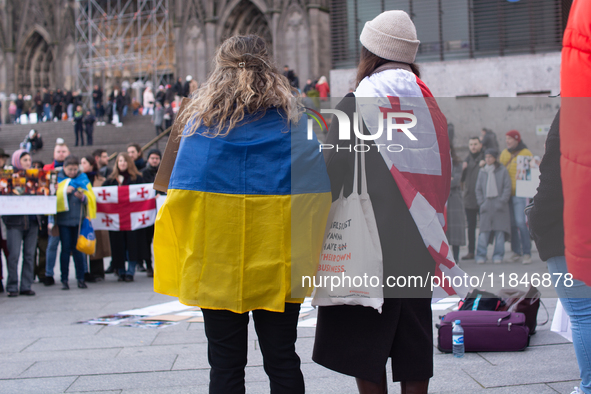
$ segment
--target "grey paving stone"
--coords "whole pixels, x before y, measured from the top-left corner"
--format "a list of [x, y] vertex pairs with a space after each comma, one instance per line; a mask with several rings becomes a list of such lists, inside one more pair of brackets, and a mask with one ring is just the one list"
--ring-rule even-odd
[[[107, 336], [99, 337], [95, 335], [91, 336], [63, 337], [51, 338], [42, 338], [37, 341], [26, 349], [27, 352], [61, 350], [97, 349], [106, 348], [114, 348], [140, 346], [149, 346], [151, 341], [157, 335], [154, 333], [152, 338], [139, 334], [135, 338], [133, 334], [125, 336]], [[118, 328], [118, 330], [131, 330], [135, 332], [148, 331], [154, 331], [154, 330], [127, 328]]]
[[68, 324], [64, 325], [52, 325], [33, 327], [28, 327], [26, 330], [14, 328], [8, 329], [2, 329], [2, 338], [5, 340], [13, 340], [34, 337], [42, 338], [47, 337], [68, 337], [82, 335], [93, 335], [101, 330], [102, 326], [77, 324]]
[[95, 349], [89, 350], [85, 349], [79, 350], [57, 351], [59, 350], [39, 352], [28, 352], [14, 353], [3, 355], [3, 360], [13, 362], [28, 362], [43, 361], [66, 360], [95, 359], [106, 359], [113, 358], [119, 354], [123, 348], [109, 348], [107, 349]]
[[[31, 345], [39, 339], [34, 337], [30, 338], [25, 338], [17, 340], [4, 340], [0, 341], [0, 354], [10, 353], [14, 353], [19, 352]], [[1, 334], [1, 329], [0, 332]]]
[[547, 345], [562, 344], [573, 344], [562, 336], [556, 333], [549, 330], [538, 330], [530, 339], [530, 347]]
[[498, 353], [480, 353], [480, 355], [492, 365], [487, 368], [480, 368], [469, 364], [463, 368], [470, 376], [484, 387], [494, 387], [524, 384], [549, 383], [578, 379], [579, 373], [576, 359], [572, 344], [541, 346], [529, 348], [522, 352]]
[[[545, 384], [532, 384], [534, 385], [529, 385], [509, 386], [496, 388], [482, 389], [477, 390], [473, 391], [462, 391], [461, 394], [556, 394], [556, 391], [551, 388]], [[438, 394], [457, 394], [459, 391], [433, 391], [429, 390], [429, 393]]]
[[466, 353], [462, 359], [454, 358], [452, 354], [440, 354], [434, 356], [434, 376], [430, 379], [429, 392], [451, 391], [457, 393], [464, 393], [470, 390], [480, 390], [482, 387], [467, 371], [469, 367], [474, 369], [487, 370], [490, 374], [490, 364], [476, 353]]
[[143, 392], [146, 390], [154, 390], [161, 388], [170, 390], [177, 387], [181, 390], [188, 387], [207, 386], [209, 377], [209, 370], [195, 370], [191, 371], [180, 371], [160, 372], [138, 373], [114, 374], [87, 376], [81, 376], [75, 382], [66, 392], [105, 390], [137, 390]]
[[4, 362], [6, 360], [2, 360], [3, 362], [0, 362], [0, 379], [4, 379], [15, 378], [17, 377], [35, 363], [35, 361], [18, 361]]
[[550, 383], [546, 384], [557, 392], [563, 394], [569, 394], [573, 391], [575, 387], [579, 387], [581, 382], [580, 380], [573, 380], [569, 381]]
[[162, 388], [162, 387], [155, 389], [141, 389], [137, 390], [133, 389], [129, 390], [123, 390], [121, 394], [208, 394], [209, 392], [208, 386], [198, 386], [194, 387], [180, 387]]
[[0, 380], [0, 393], [7, 394], [48, 394], [63, 393], [76, 379], [76, 377], [60, 377], [56, 378], [19, 379], [4, 380]]
[[165, 332], [166, 329], [162, 329], [158, 331], [158, 335], [153, 342], [152, 345], [163, 345], [182, 344], [186, 344], [207, 343], [207, 340], [204, 331], [194, 330], [183, 332]]
[[117, 373], [167, 371], [171, 369], [176, 358], [176, 355], [162, 355], [158, 357], [142, 357], [114, 358], [108, 360], [102, 359], [65, 360], [59, 361], [51, 361], [37, 362], [25, 372], [20, 375], [20, 377], [39, 377], [62, 376], [97, 375]]

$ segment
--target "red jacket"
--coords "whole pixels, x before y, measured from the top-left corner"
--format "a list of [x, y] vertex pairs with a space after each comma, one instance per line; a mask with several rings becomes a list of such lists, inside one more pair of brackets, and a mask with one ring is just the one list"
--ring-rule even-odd
[[572, 5], [568, 22], [564, 35], [563, 44], [561, 74], [561, 105], [560, 128], [561, 150], [561, 173], [563, 181], [565, 238], [565, 254], [569, 271], [577, 279], [584, 281], [587, 285], [591, 285], [591, 113], [591, 42], [591, 0], [575, 0]]

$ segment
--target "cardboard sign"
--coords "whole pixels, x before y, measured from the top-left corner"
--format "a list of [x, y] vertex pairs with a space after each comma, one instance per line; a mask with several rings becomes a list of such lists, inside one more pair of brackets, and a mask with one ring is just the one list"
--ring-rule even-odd
[[154, 181], [154, 189], [158, 191], [166, 193], [167, 192], [170, 179], [180, 144], [180, 136], [186, 124], [181, 118], [186, 106], [190, 103], [190, 98], [183, 98], [181, 104], [166, 145], [159, 168]]

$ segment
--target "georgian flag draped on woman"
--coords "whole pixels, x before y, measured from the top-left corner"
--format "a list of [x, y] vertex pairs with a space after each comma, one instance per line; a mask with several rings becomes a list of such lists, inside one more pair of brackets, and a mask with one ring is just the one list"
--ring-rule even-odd
[[[451, 161], [446, 119], [426, 85], [411, 72], [401, 69], [388, 69], [363, 79], [354, 93], [357, 100], [358, 110], [370, 133], [374, 135], [379, 134], [381, 113], [400, 112], [413, 114], [417, 119], [416, 126], [408, 129], [417, 140], [412, 140], [406, 133], [394, 131], [388, 139], [386, 116], [382, 121], [383, 133], [370, 143], [387, 145], [398, 144], [404, 147], [402, 151], [391, 151], [385, 148], [379, 150], [393, 177], [417, 226], [426, 246], [436, 263], [435, 275], [441, 278], [463, 277], [464, 273], [454, 262], [452, 251], [448, 244], [445, 232], [444, 208], [450, 191], [451, 171]], [[447, 278], [441, 286], [434, 288], [433, 299], [443, 298], [453, 294], [464, 296], [469, 288], [450, 286]], [[402, 123], [401, 119], [396, 122]]]

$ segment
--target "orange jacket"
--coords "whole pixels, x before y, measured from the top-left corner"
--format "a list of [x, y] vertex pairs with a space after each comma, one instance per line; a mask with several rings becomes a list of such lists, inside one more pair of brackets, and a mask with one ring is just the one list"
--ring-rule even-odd
[[584, 281], [587, 285], [591, 285], [591, 110], [591, 38], [591, 0], [575, 0], [572, 5], [568, 22], [564, 35], [563, 44], [561, 74], [561, 100], [562, 106], [560, 119], [561, 159], [561, 171], [563, 183], [565, 242], [565, 254], [569, 271], [577, 279]]

